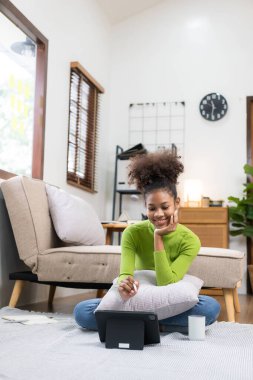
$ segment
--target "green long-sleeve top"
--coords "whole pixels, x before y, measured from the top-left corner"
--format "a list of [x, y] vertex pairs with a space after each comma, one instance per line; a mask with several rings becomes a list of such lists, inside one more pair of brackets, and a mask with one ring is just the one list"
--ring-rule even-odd
[[120, 275], [118, 279], [118, 283], [128, 276], [133, 276], [135, 270], [154, 270], [156, 273], [157, 286], [161, 286], [177, 282], [183, 278], [197, 254], [200, 248], [200, 243], [199, 239], [193, 232], [179, 223], [175, 231], [163, 236], [164, 250], [158, 251], [154, 251], [154, 225], [148, 220], [128, 226], [124, 231], [122, 235], [121, 248], [121, 256]]

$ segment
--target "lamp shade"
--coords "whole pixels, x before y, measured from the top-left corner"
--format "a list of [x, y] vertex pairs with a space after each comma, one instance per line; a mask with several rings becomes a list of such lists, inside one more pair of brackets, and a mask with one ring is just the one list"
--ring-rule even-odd
[[203, 185], [201, 180], [197, 179], [186, 179], [184, 183], [184, 202], [185, 206], [190, 207], [200, 207], [201, 205], [201, 201], [203, 190]]
[[11, 49], [16, 53], [27, 57], [34, 57], [35, 55], [35, 43], [28, 37], [27, 36], [25, 41], [16, 42], [11, 45]]

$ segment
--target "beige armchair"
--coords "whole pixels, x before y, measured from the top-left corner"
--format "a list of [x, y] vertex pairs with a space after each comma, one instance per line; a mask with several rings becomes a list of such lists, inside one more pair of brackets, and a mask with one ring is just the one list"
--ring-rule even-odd
[[[112, 280], [119, 274], [120, 254], [120, 246], [103, 245], [99, 246], [67, 246], [57, 237], [50, 216], [44, 181], [23, 177], [15, 177], [1, 183], [1, 187], [15, 239], [19, 257], [27, 265], [27, 271], [11, 273], [9, 278], [16, 281], [9, 305], [15, 307], [25, 283], [30, 281], [50, 285], [49, 302], [52, 303], [56, 286], [79, 288], [98, 289], [98, 298], [101, 294], [100, 289], [107, 289], [111, 286]], [[237, 289], [242, 279], [244, 259], [244, 253], [227, 249], [212, 248], [202, 247], [191, 267], [189, 273], [203, 279], [205, 288], [221, 288], [224, 296], [229, 321], [235, 321], [235, 311], [240, 311]]]
[[9, 278], [16, 281], [9, 305], [15, 307], [22, 291], [23, 287], [26, 282], [36, 282], [50, 285], [49, 299], [49, 303], [53, 302], [54, 293], [57, 286], [73, 288], [94, 289], [98, 289], [98, 296], [102, 293], [99, 290], [108, 289], [111, 285], [113, 279], [118, 276], [120, 257], [120, 252], [118, 247], [105, 245], [101, 246], [67, 246], [57, 237], [50, 217], [47, 197], [44, 182], [26, 177], [17, 176], [1, 183], [1, 187], [16, 243], [19, 257], [27, 266], [27, 271], [11, 273]]

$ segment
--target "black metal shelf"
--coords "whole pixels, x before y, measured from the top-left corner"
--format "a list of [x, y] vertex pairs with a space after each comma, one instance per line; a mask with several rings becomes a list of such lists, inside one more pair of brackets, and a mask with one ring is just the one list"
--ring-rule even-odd
[[[116, 146], [115, 165], [114, 183], [113, 196], [112, 221], [113, 220], [117, 219], [117, 217], [121, 215], [122, 211], [122, 201], [123, 195], [136, 195], [141, 193], [137, 190], [133, 189], [117, 189], [118, 183], [117, 184], [118, 174], [118, 160], [120, 160], [120, 161], [129, 159], [130, 156], [121, 155], [122, 151], [123, 153], [123, 148], [118, 145]], [[118, 216], [114, 215], [116, 214], [116, 194], [119, 194], [119, 214]]]
[[124, 194], [141, 194], [139, 191], [135, 190], [116, 190], [116, 192], [123, 195]]

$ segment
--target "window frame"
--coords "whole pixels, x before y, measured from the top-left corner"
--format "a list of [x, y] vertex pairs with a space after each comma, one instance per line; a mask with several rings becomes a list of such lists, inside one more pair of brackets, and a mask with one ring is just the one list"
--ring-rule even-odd
[[[35, 90], [34, 99], [34, 115], [33, 138], [32, 167], [32, 178], [43, 179], [44, 163], [44, 150], [45, 130], [46, 108], [46, 96], [47, 74], [48, 52], [48, 41], [44, 35], [12, 4], [9, 0], [0, 0], [0, 12], [4, 15], [14, 24], [26, 34], [29, 38], [35, 42], [37, 47], [36, 62]], [[7, 179], [14, 175], [14, 173], [10, 173], [4, 170], [0, 169], [1, 178]]]
[[[67, 143], [67, 183], [71, 185], [92, 193], [96, 193], [96, 166], [98, 138], [98, 118], [100, 107], [100, 97], [104, 92], [104, 88], [96, 81], [80, 63], [75, 61], [70, 63], [70, 79], [69, 102], [68, 142]], [[84, 158], [85, 162], [83, 167], [83, 171], [80, 175], [76, 172], [81, 169], [78, 165], [78, 158], [82, 149], [80, 146], [80, 141], [79, 137], [81, 126], [80, 115], [82, 106], [81, 91], [81, 82], [85, 82], [85, 84], [89, 86], [89, 94], [87, 98], [87, 102], [88, 106], [87, 111], [87, 120], [85, 123], [85, 138]], [[78, 78], [78, 101], [76, 102], [75, 103], [72, 92], [72, 73], [76, 74]], [[71, 108], [76, 103], [75, 112], [76, 116], [75, 123], [75, 130], [74, 139], [73, 138], [73, 129], [72, 132], [72, 142], [71, 139]], [[74, 147], [74, 164], [73, 171], [69, 171], [70, 155], [70, 146]]]

